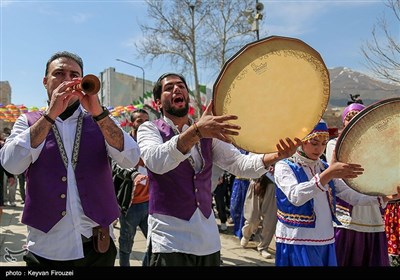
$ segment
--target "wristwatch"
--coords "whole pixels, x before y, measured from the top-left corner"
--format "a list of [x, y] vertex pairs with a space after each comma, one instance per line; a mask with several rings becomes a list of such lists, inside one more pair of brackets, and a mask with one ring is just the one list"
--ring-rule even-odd
[[103, 110], [103, 111], [100, 115], [96, 116], [93, 116], [93, 119], [97, 122], [103, 119], [109, 115], [110, 113], [108, 109], [104, 106], [102, 106]]

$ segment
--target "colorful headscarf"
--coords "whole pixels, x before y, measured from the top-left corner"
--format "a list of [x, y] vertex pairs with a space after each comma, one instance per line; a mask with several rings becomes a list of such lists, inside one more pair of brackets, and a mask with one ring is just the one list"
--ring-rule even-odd
[[327, 139], [329, 139], [329, 133], [327, 125], [325, 121], [321, 119], [320, 121], [315, 127], [302, 141], [304, 142], [316, 137], [320, 137], [321, 136]]
[[343, 110], [342, 117], [342, 122], [343, 124], [346, 118], [349, 113], [354, 111], [358, 112], [362, 111], [365, 107], [363, 104], [357, 103], [352, 103]]

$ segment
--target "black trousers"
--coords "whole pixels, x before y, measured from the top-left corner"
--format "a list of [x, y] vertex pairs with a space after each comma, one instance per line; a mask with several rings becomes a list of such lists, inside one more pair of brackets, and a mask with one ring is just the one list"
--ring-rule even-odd
[[218, 214], [218, 218], [220, 219], [221, 223], [226, 223], [227, 221], [227, 217], [228, 217], [226, 209], [227, 208], [227, 204], [225, 200], [226, 199], [227, 185], [228, 184], [223, 183], [218, 185], [217, 186], [214, 191], [214, 197]]
[[220, 266], [221, 262], [220, 251], [209, 255], [202, 256], [198, 256], [190, 254], [180, 253], [151, 253], [150, 262], [150, 266]]
[[114, 266], [115, 261], [117, 253], [117, 250], [113, 240], [111, 238], [110, 242], [110, 246], [107, 252], [103, 253], [97, 253], [94, 249], [93, 245], [92, 240], [83, 243], [84, 254], [84, 258], [75, 260], [65, 261], [61, 261], [51, 260], [38, 256], [31, 252], [28, 252], [23, 258], [26, 263], [28, 267], [38, 267], [43, 266], [59, 268], [68, 267], [79, 267], [102, 266]]

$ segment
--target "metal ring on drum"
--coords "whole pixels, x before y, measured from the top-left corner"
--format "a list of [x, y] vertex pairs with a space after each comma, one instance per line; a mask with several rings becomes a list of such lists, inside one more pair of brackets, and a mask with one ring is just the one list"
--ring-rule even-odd
[[364, 173], [356, 178], [352, 179], [344, 179], [347, 185], [359, 192], [370, 195], [391, 195], [397, 193], [397, 188], [400, 184], [400, 98], [391, 98], [379, 101], [367, 107], [355, 116], [344, 129], [338, 139], [336, 146], [336, 156], [339, 162], [360, 164], [364, 169]]

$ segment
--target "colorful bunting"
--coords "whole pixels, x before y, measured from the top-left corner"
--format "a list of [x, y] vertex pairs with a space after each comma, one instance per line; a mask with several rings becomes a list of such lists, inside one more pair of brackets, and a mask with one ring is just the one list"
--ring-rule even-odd
[[[130, 113], [136, 109], [141, 109], [145, 108], [145, 105], [157, 110], [157, 106], [153, 99], [153, 95], [151, 91], [149, 91], [144, 94], [144, 96], [139, 98], [139, 100], [135, 101], [131, 104], [124, 106], [121, 105], [113, 107], [111, 106], [107, 107], [113, 117], [114, 117], [120, 122], [121, 126], [127, 128], [132, 126], [129, 119]], [[11, 104], [3, 105], [5, 104], [0, 103], [0, 120], [3, 120], [5, 122], [9, 122], [14, 123], [18, 117], [22, 114], [28, 112], [39, 111], [45, 111], [46, 107], [39, 108], [35, 106], [27, 107], [23, 104], [19, 105]], [[201, 97], [203, 105], [203, 112], [207, 103], [206, 90], [206, 86], [200, 86]], [[192, 91], [190, 94], [189, 115], [194, 116], [195, 112], [194, 99], [194, 95]]]

